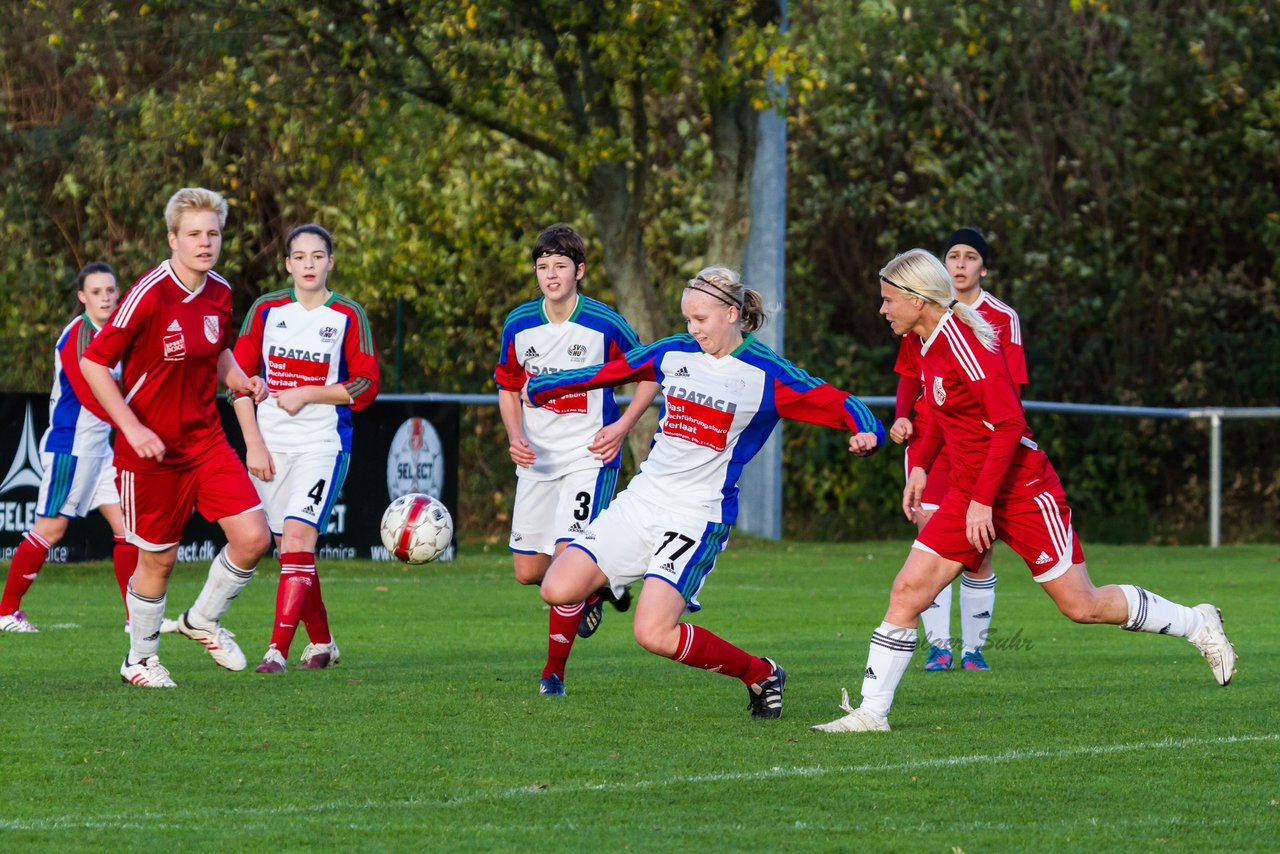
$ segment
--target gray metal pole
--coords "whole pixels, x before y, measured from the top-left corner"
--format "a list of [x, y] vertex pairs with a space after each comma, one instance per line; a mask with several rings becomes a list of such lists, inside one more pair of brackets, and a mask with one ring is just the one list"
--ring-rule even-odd
[[[786, 120], [773, 109], [758, 113], [758, 139], [750, 186], [751, 198], [751, 221], [743, 265], [744, 282], [761, 294], [770, 315], [768, 323], [756, 334], [757, 338], [780, 354], [784, 353], [786, 166]], [[754, 535], [775, 539], [782, 537], [782, 501], [781, 424], [754, 459], [745, 469], [739, 483], [739, 529]], [[787, 31], [787, 2], [780, 0], [781, 32]], [[778, 84], [779, 94], [785, 98], [785, 88]]]
[[1222, 471], [1221, 416], [1218, 412], [1210, 415], [1210, 469], [1209, 544], [1211, 548], [1220, 547]]

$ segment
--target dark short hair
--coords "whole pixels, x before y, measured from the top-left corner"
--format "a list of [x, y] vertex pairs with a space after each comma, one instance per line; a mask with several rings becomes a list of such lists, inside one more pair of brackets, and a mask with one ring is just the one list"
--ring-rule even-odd
[[585, 246], [581, 237], [570, 225], [558, 223], [544, 229], [539, 235], [531, 252], [531, 257], [535, 264], [539, 258], [548, 255], [562, 255], [572, 259], [575, 265], [585, 264]]
[[966, 245], [975, 249], [982, 259], [984, 267], [990, 267], [990, 251], [989, 246], [982, 232], [975, 228], [966, 226], [956, 230], [948, 240], [943, 252], [943, 259], [955, 245]]
[[87, 263], [79, 272], [75, 280], [75, 287], [77, 291], [83, 291], [88, 276], [97, 273], [103, 273], [111, 275], [113, 279], [118, 279], [114, 270], [108, 263], [100, 261]]
[[284, 254], [287, 258], [291, 253], [291, 247], [294, 240], [304, 234], [312, 234], [318, 236], [323, 242], [329, 255], [333, 255], [333, 240], [331, 234], [323, 227], [314, 223], [308, 223], [293, 228], [288, 234], [284, 243]]

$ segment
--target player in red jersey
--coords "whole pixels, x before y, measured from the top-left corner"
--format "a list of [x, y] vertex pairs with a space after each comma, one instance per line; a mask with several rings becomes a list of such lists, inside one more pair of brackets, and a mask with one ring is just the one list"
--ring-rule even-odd
[[[235, 393], [261, 399], [266, 389], [260, 377], [247, 377], [236, 364], [231, 351], [231, 289], [215, 271], [228, 207], [220, 195], [204, 188], [184, 188], [169, 198], [165, 215], [172, 257], [139, 279], [81, 359], [81, 370], [96, 399], [118, 430], [115, 445], [117, 479], [128, 540], [140, 548], [139, 561], [128, 588], [132, 643], [120, 670], [123, 682], [146, 687], [175, 687], [157, 652], [169, 576], [175, 563], [182, 532], [193, 508], [222, 527], [228, 542], [211, 564], [207, 581], [193, 605], [177, 619], [177, 631], [202, 644], [219, 665], [234, 671], [245, 668], [244, 654], [219, 621], [250, 578], [272, 539], [261, 504], [244, 468], [222, 431], [215, 404], [218, 381]], [[122, 390], [110, 376], [109, 367], [123, 360]]]
[[917, 334], [922, 340], [924, 395], [931, 419], [903, 497], [903, 511], [910, 519], [926, 483], [926, 474], [944, 440], [952, 455], [951, 489], [914, 544], [894, 582], [884, 620], [873, 633], [862, 688], [862, 704], [854, 710], [843, 696], [844, 717], [812, 729], [829, 732], [886, 731], [894, 694], [916, 646], [916, 621], [938, 592], [964, 568], [975, 569], [998, 538], [1024, 559], [1034, 578], [1064, 614], [1075, 622], [1116, 624], [1125, 629], [1187, 638], [1209, 663], [1218, 684], [1228, 685], [1234, 672], [1235, 653], [1222, 628], [1220, 612], [1210, 603], [1188, 608], [1130, 584], [1092, 585], [1064, 492], [1052, 465], [1030, 436], [1015, 385], [996, 345], [996, 331], [975, 311], [957, 300], [945, 265], [925, 250], [914, 249], [896, 257], [880, 273], [882, 303], [880, 311], [899, 335]]
[[352, 433], [351, 413], [369, 405], [377, 396], [380, 377], [374, 341], [364, 309], [355, 301], [329, 289], [328, 279], [334, 263], [332, 235], [318, 224], [294, 227], [285, 240], [285, 266], [292, 279], [292, 288], [263, 295], [253, 304], [233, 351], [245, 374], [263, 374], [271, 396], [256, 408], [247, 396], [233, 402], [246, 442], [246, 464], [263, 503], [280, 555], [281, 568], [271, 640], [257, 673], [283, 673], [299, 620], [305, 623], [310, 641], [300, 657], [303, 669], [322, 669], [338, 662], [341, 655], [329, 629], [316, 566], [316, 547], [345, 481], [349, 465]]
[[[991, 252], [985, 238], [979, 230], [964, 226], [953, 233], [947, 242], [943, 260], [952, 279], [956, 300], [975, 309], [995, 329], [1002, 355], [1020, 395], [1028, 380], [1019, 319], [1016, 311], [984, 290], [980, 284], [987, 275]], [[987, 638], [994, 608], [996, 580], [989, 551], [977, 572], [966, 570], [961, 574], [960, 593], [962, 668], [969, 670], [990, 670], [981, 649]], [[909, 474], [915, 456], [913, 438], [923, 435], [929, 411], [921, 399], [920, 356], [922, 342], [918, 336], [903, 335], [895, 370], [900, 374], [894, 423], [889, 436], [899, 444], [906, 442], [905, 471]], [[924, 665], [926, 671], [950, 670], [953, 662], [950, 615], [953, 585], [946, 585], [922, 616], [921, 623], [930, 646]], [[921, 531], [948, 491], [950, 466], [948, 453], [944, 447], [933, 464], [919, 507], [915, 508], [913, 521]]]

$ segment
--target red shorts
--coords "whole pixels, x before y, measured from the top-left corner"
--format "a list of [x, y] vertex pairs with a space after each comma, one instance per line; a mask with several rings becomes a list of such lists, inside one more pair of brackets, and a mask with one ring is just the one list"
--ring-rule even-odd
[[188, 465], [181, 468], [137, 472], [118, 466], [117, 475], [126, 539], [143, 550], [163, 551], [179, 543], [184, 529], [194, 509], [211, 522], [261, 507], [261, 500], [239, 458], [229, 444], [224, 440], [213, 445]]
[[[927, 478], [925, 488], [921, 496], [920, 502], [924, 510], [935, 510], [940, 507], [950, 488], [949, 483], [951, 470], [949, 454], [944, 446], [938, 454], [931, 469], [927, 470]], [[905, 473], [908, 477], [914, 464], [912, 458], [912, 445], [908, 444], [904, 457]]]
[[[1071, 510], [1056, 472], [1046, 458], [1041, 476], [1027, 485], [1021, 485], [1000, 493], [992, 509], [996, 537], [1004, 542], [1024, 560], [1038, 582], [1047, 582], [1065, 573], [1072, 565], [1084, 562], [1083, 550], [1072, 527]], [[971, 499], [965, 490], [952, 489], [916, 539], [915, 546], [959, 562], [975, 572], [979, 569], [984, 555], [969, 542], [966, 536], [966, 515]]]

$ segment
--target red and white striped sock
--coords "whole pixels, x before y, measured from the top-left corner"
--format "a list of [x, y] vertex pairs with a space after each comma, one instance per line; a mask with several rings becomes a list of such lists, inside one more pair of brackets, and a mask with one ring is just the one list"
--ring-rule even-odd
[[705, 628], [686, 623], [679, 623], [680, 637], [676, 653], [671, 658], [681, 663], [741, 679], [746, 685], [751, 685], [770, 676], [774, 668], [762, 658], [750, 654], [721, 638]]
[[542, 672], [542, 678], [555, 674], [563, 679], [567, 661], [574, 643], [584, 607], [583, 602], [574, 605], [560, 606], [552, 606], [549, 617], [547, 661]]
[[313, 552], [295, 552], [280, 554], [281, 571], [277, 591], [276, 605], [271, 642], [284, 658], [288, 658], [290, 647], [303, 611], [317, 579]]

